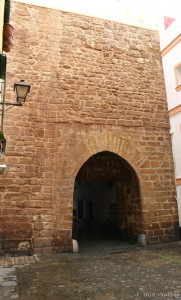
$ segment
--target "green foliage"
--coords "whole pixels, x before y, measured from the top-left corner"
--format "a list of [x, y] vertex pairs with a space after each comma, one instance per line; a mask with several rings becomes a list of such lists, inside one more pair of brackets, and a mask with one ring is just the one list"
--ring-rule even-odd
[[6, 140], [3, 133], [1, 131], [0, 133], [0, 154], [6, 153], [5, 152], [6, 144]]

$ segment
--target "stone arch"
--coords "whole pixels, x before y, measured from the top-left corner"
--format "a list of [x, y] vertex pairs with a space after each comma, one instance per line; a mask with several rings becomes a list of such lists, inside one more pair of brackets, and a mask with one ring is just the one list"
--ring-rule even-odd
[[73, 225], [73, 237], [79, 241], [81, 240], [83, 231], [83, 239], [89, 236], [89, 231], [92, 227], [92, 233], [102, 233], [109, 232], [113, 237], [115, 232], [119, 233], [119, 237], [127, 237], [134, 238], [142, 232], [142, 214], [141, 205], [140, 184], [136, 172], [128, 162], [118, 155], [110, 151], [101, 151], [90, 157], [81, 167], [75, 177], [73, 201], [74, 220]]
[[[72, 241], [72, 224], [73, 202], [74, 184], [76, 175], [83, 164], [92, 156], [100, 152], [108, 151], [121, 157], [132, 167], [138, 179], [140, 194], [140, 210], [141, 212], [140, 225], [142, 233], [144, 233], [144, 219], [142, 203], [143, 197], [142, 191], [144, 190], [144, 184], [141, 171], [143, 165], [146, 160], [133, 143], [123, 138], [113, 134], [109, 131], [103, 130], [101, 132], [85, 136], [84, 134], [81, 140], [75, 144], [72, 148], [70, 148], [67, 155], [64, 159], [64, 165], [66, 166], [63, 170], [59, 169], [56, 173], [54, 199], [53, 204], [54, 218], [53, 216], [54, 230], [53, 247], [55, 252], [60, 251], [68, 251], [71, 249]], [[145, 198], [146, 192], [144, 196]]]
[[132, 167], [135, 171], [140, 181], [141, 175], [140, 166], [144, 163], [145, 159], [137, 149], [131, 142], [127, 140], [112, 134], [109, 132], [103, 135], [101, 134], [97, 134], [93, 136], [89, 139], [88, 137], [83, 141], [78, 142], [69, 154], [69, 156], [72, 162], [72, 174], [75, 178], [75, 176], [82, 165], [86, 161], [93, 155], [100, 152], [105, 151], [109, 151], [118, 155], [127, 161]]

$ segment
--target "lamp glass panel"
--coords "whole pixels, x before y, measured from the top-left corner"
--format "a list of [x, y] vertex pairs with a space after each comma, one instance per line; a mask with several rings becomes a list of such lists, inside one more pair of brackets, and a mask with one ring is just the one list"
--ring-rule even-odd
[[16, 85], [16, 91], [17, 97], [17, 101], [21, 101], [21, 102], [25, 101], [26, 96], [28, 92], [28, 88], [30, 88], [26, 86]]

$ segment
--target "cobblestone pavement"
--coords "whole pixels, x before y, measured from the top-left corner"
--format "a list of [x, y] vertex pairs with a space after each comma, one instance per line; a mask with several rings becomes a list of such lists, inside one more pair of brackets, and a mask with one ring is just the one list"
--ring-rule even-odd
[[140, 247], [135, 244], [124, 243], [117, 241], [104, 241], [104, 243], [95, 244], [90, 242], [87, 248], [80, 248], [80, 252], [75, 254], [67, 253], [45, 256], [41, 256], [36, 264], [35, 258], [29, 257], [35, 261], [29, 264], [17, 264], [14, 267], [2, 268], [0, 270], [6, 270], [4, 274], [5, 281], [0, 279], [1, 292], [3, 289], [3, 282], [7, 282], [7, 286], [11, 283], [9, 290], [11, 290], [11, 296], [5, 298], [0, 297], [3, 300], [9, 299], [28, 300], [89, 300], [93, 299], [98, 300], [141, 300], [150, 299], [155, 300], [159, 299], [168, 300], [172, 299], [181, 300], [181, 242]]
[[0, 257], [0, 300], [9, 300], [14, 299], [19, 300], [18, 288], [17, 275], [17, 267], [20, 266], [25, 266], [36, 262], [40, 260], [38, 256], [22, 256], [20, 257]]
[[16, 271], [14, 267], [9, 267], [11, 268], [0, 268], [0, 299], [6, 300], [11, 299], [19, 299], [18, 293], [17, 290], [17, 282]]

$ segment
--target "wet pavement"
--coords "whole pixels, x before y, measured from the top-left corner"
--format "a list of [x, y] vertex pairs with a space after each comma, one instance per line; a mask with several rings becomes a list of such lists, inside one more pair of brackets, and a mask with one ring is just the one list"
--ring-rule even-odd
[[0, 299], [6, 300], [11, 299], [19, 299], [18, 293], [17, 290], [17, 282], [16, 271], [14, 267], [9, 267], [11, 268], [0, 268]]
[[[79, 253], [65, 253], [53, 255], [42, 256], [33, 263], [27, 264], [20, 264], [10, 267], [8, 271], [3, 275], [6, 280], [0, 280], [0, 300], [12, 299], [25, 300], [85, 300], [95, 299], [96, 300], [118, 300], [169, 299], [174, 299], [181, 300], [181, 241], [168, 244], [164, 244], [141, 247], [135, 244], [128, 242], [122, 242], [117, 240], [111, 241], [100, 240], [99, 242], [91, 241], [81, 244]], [[9, 298], [2, 298], [3, 283], [6, 282], [13, 282], [9, 289], [11, 292]], [[7, 268], [0, 268], [0, 270], [6, 270]], [[0, 279], [2, 274], [0, 273]]]
[[38, 262], [39, 261], [39, 257], [35, 255], [33, 256], [28, 256], [14, 257], [8, 256], [4, 257], [0, 257], [0, 299], [5, 300], [15, 299], [19, 299], [18, 287], [17, 272], [17, 267], [19, 266], [23, 266]]

